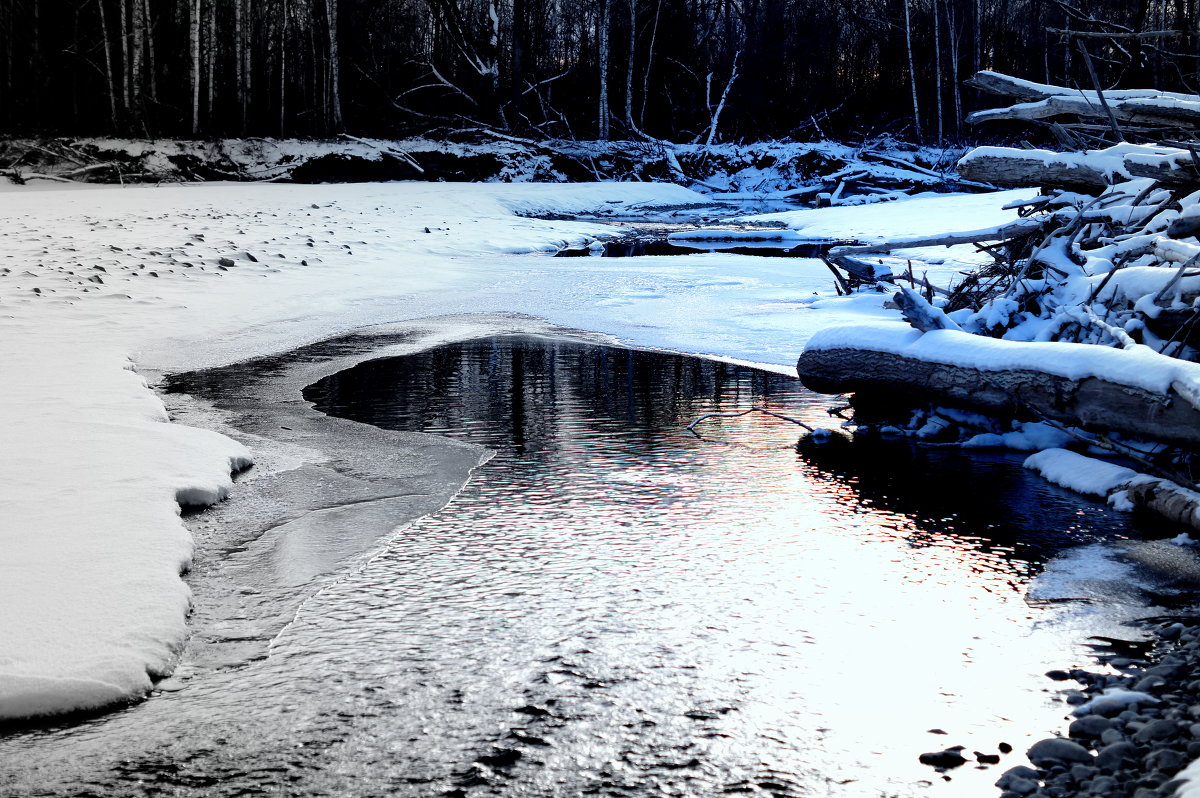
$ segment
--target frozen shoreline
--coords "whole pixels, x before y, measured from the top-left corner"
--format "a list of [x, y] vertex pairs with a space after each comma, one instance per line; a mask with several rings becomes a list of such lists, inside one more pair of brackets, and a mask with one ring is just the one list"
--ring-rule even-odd
[[[0, 503], [6, 521], [0, 539], [10, 553], [0, 586], [0, 713], [9, 718], [95, 707], [135, 698], [171, 669], [183, 638], [189, 597], [177, 574], [190, 558], [191, 542], [178, 517], [176, 498], [182, 490], [195, 499], [219, 499], [247, 452], [228, 439], [168, 423], [161, 403], [125, 365], [128, 355], [142, 368], [181, 372], [289, 349], [364, 325], [463, 312], [505, 311], [614, 335], [625, 342], [788, 368], [812, 331], [833, 322], [885, 316], [880, 295], [828, 300], [829, 276], [819, 262], [716, 254], [680, 258], [560, 259], [523, 257], [614, 232], [600, 224], [532, 219], [534, 214], [641, 213], [653, 207], [704, 203], [704, 196], [665, 184], [449, 185], [400, 183], [322, 186], [236, 185], [0, 193], [8, 248], [0, 263], [0, 366], [23, 379], [0, 400], [0, 426], [13, 454], [0, 465], [0, 476], [12, 489]], [[879, 228], [910, 225], [924, 201], [949, 209], [943, 197], [857, 209], [859, 222]], [[962, 226], [976, 226], [980, 214], [993, 218], [1012, 191], [983, 200], [972, 196], [963, 206]], [[803, 212], [796, 220], [836, 231], [847, 209]]]

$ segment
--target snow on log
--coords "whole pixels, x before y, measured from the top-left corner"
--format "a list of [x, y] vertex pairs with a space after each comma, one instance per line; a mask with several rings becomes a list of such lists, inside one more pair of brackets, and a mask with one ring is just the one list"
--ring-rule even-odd
[[925, 332], [936, 330], [960, 330], [959, 326], [944, 313], [941, 309], [934, 306], [911, 288], [900, 287], [893, 299], [907, 322], [916, 329]]
[[1146, 474], [1140, 474], [1132, 469], [1063, 449], [1051, 448], [1034, 453], [1025, 460], [1024, 467], [1037, 472], [1045, 479], [1073, 491], [1106, 499], [1117, 508], [1128, 510], [1139, 507], [1149, 510], [1172, 522], [1182, 524], [1194, 529], [1200, 529], [1200, 493], [1171, 481]]
[[982, 337], [954, 330], [915, 331], [903, 323], [887, 322], [825, 329], [812, 338], [797, 362], [798, 376], [808, 388], [822, 393], [884, 393], [890, 398], [958, 407], [992, 415], [1041, 417], [1082, 428], [1118, 432], [1185, 446], [1200, 446], [1200, 410], [1173, 385], [1193, 386], [1200, 382], [1200, 365], [1162, 356], [1145, 347], [1121, 350], [1096, 345], [1055, 342], [1020, 342]]
[[[987, 109], [971, 113], [965, 118], [968, 124], [975, 125], [991, 121], [1004, 120], [1036, 121], [1069, 114], [1085, 118], [1108, 118], [1098, 98], [1092, 99], [1077, 94], [1073, 96], [1057, 95], [1034, 102], [1016, 104], [1005, 108]], [[1182, 100], [1171, 98], [1157, 98], [1135, 99], [1114, 102], [1106, 93], [1105, 97], [1115, 118], [1121, 121], [1147, 124], [1195, 126], [1200, 121], [1200, 99]]]
[[1114, 491], [1128, 487], [1129, 483], [1140, 475], [1132, 469], [1060, 448], [1050, 448], [1032, 454], [1024, 462], [1024, 467], [1037, 472], [1044, 478], [1053, 483], [1082, 494], [1106, 498]]
[[1200, 529], [1200, 493], [1181, 486], [1167, 480], [1141, 475], [1125, 487], [1128, 499], [1132, 505], [1144, 507], [1162, 516], [1170, 521], [1186, 525], [1194, 529]]
[[[1098, 96], [1095, 91], [1039, 83], [988, 70], [982, 70], [966, 81], [966, 85], [991, 93], [1009, 97], [1022, 102], [1032, 102], [1042, 100], [1055, 96], [1071, 96], [1082, 97], [1094, 102], [1099, 106]], [[1110, 101], [1118, 101], [1142, 99], [1168, 98], [1187, 101], [1197, 101], [1197, 96], [1179, 93], [1163, 92], [1151, 89], [1127, 90], [1104, 91], [1105, 98]]]
[[1018, 100], [1018, 104], [1005, 108], [983, 110], [970, 114], [966, 120], [972, 125], [995, 120], [1039, 120], [1066, 114], [1087, 118], [1107, 118], [1106, 102], [1117, 120], [1142, 123], [1193, 126], [1200, 122], [1200, 96], [1148, 90], [1113, 90], [1103, 92], [1104, 103], [1098, 92], [1037, 83], [990, 71], [981, 71], [966, 82], [969, 86]]
[[1007, 187], [1030, 186], [1047, 186], [1089, 190], [1099, 189], [1136, 177], [1148, 177], [1168, 183], [1200, 182], [1200, 177], [1194, 165], [1191, 153], [1178, 148], [1147, 145], [1120, 144], [1105, 149], [1073, 153], [1064, 153], [1038, 149], [1019, 149], [1003, 147], [979, 147], [967, 153], [957, 164], [957, 171], [965, 178]]
[[829, 251], [830, 257], [834, 259], [849, 255], [890, 252], [899, 249], [938, 246], [950, 246], [988, 241], [1002, 241], [1031, 234], [1040, 230], [1045, 222], [1044, 219], [1025, 218], [1003, 224], [971, 231], [949, 233], [933, 236], [904, 237], [864, 244], [843, 245], [832, 247]]

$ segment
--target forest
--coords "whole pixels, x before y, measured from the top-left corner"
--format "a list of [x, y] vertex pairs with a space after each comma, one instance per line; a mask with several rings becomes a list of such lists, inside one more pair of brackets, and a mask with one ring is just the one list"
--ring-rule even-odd
[[1, 0], [0, 5], [0, 134], [216, 138], [241, 136], [324, 137], [345, 131], [376, 136], [438, 134], [472, 128], [537, 138], [614, 139], [658, 138], [679, 143], [817, 138], [888, 133], [912, 140], [954, 142], [970, 135], [962, 119], [987, 101], [961, 82], [981, 68], [1066, 86], [1140, 87], [1195, 92], [1200, 0]]

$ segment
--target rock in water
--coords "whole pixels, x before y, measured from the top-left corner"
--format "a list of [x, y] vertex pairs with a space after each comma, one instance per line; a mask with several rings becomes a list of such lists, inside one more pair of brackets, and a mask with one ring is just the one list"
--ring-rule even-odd
[[922, 753], [919, 757], [919, 761], [923, 764], [942, 769], [949, 769], [958, 767], [964, 764], [968, 760], [961, 754], [962, 746], [955, 746], [939, 752]]

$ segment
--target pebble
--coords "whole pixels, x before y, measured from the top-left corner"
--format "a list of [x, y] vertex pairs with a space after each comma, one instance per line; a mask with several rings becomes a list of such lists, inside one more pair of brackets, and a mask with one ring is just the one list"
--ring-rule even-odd
[[1073, 705], [1095, 700], [1108, 688], [1149, 692], [1156, 697], [1133, 705], [1113, 706], [1116, 702], [1096, 702], [1088, 707], [1088, 713], [1071, 721], [1067, 737], [1042, 740], [1029, 749], [1029, 758], [1037, 768], [1011, 768], [996, 784], [1007, 798], [1173, 798], [1180, 784], [1175, 775], [1192, 761], [1200, 758], [1200, 680], [1193, 675], [1200, 673], [1200, 627], [1191, 627], [1179, 622], [1144, 627], [1159, 635], [1155, 652], [1143, 658], [1112, 657], [1106, 663], [1122, 673], [1099, 674], [1079, 669], [1049, 671], [1046, 675], [1057, 681], [1076, 680], [1081, 688], [1061, 691], [1059, 699]]
[[942, 769], [949, 769], [958, 767], [964, 764], [968, 760], [961, 754], [962, 747], [958, 746], [937, 752], [924, 753], [919, 756], [919, 761], [923, 764]]
[[1113, 771], [1121, 769], [1127, 761], [1132, 761], [1136, 759], [1138, 752], [1137, 747], [1131, 743], [1123, 741], [1107, 745], [1099, 751], [1096, 757], [1096, 763], [1102, 770]]
[[1185, 755], [1169, 748], [1165, 748], [1154, 751], [1146, 759], [1146, 766], [1151, 770], [1176, 772], [1188, 764], [1188, 760]]
[[[1036, 790], [1040, 776], [1039, 772], [1027, 766], [1018, 765], [1006, 771], [995, 783], [998, 788], [1023, 794]], [[1021, 791], [1026, 784], [1032, 785], [1031, 789]]]
[[1069, 730], [1069, 736], [1073, 738], [1098, 738], [1106, 731], [1112, 729], [1112, 720], [1096, 715], [1089, 715], [1078, 719], [1071, 723]]
[[1135, 733], [1134, 738], [1135, 742], [1149, 742], [1157, 740], [1162, 740], [1177, 735], [1179, 731], [1179, 725], [1175, 720], [1159, 719], [1146, 724]]
[[1091, 764], [1095, 758], [1088, 750], [1078, 743], [1065, 738], [1047, 738], [1036, 743], [1028, 750], [1027, 755], [1032, 763], [1038, 766], [1046, 766], [1059, 763], [1080, 763]]

